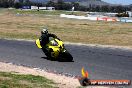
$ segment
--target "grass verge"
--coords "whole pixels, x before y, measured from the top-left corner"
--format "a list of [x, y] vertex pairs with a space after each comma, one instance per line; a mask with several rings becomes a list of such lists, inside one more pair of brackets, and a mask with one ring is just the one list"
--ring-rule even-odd
[[0, 72], [0, 88], [58, 88], [56, 87], [55, 87], [55, 83], [54, 82], [50, 80], [40, 76], [28, 75], [22, 75], [18, 74], [14, 73], [16, 74], [5, 72]]
[[[0, 22], [0, 38], [12, 38], [31, 39], [35, 39], [39, 37], [40, 36], [40, 32], [43, 27], [46, 27], [50, 30], [48, 31], [55, 34], [59, 37], [64, 41], [74, 42], [78, 42], [94, 44], [113, 45], [128, 46], [132, 47], [132, 23], [111, 22], [97, 21], [82, 20], [70, 19], [60, 18], [59, 15], [61, 13], [65, 13], [69, 14], [69, 12], [63, 11], [24, 11], [18, 10], [14, 9], [16, 10], [4, 10], [3, 15], [0, 16], [1, 21]], [[33, 15], [28, 15], [31, 14]], [[52, 16], [47, 16], [50, 15]]]

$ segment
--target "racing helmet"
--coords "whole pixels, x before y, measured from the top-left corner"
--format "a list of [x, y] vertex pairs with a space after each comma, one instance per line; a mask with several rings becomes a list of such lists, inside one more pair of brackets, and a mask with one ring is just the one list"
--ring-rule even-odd
[[42, 28], [41, 34], [48, 34], [48, 31], [45, 27], [43, 30]]

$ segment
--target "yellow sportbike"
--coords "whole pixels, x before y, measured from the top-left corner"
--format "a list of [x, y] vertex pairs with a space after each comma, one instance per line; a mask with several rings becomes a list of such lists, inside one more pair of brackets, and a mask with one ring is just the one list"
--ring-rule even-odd
[[[63, 41], [60, 40], [56, 38], [49, 38], [49, 43], [45, 45], [47, 46], [42, 47], [41, 44], [40, 39], [37, 39], [36, 42], [37, 47], [43, 50], [43, 51], [47, 57], [53, 60], [64, 61], [73, 61], [73, 59], [72, 55], [68, 52], [64, 46], [64, 45]], [[46, 48], [47, 49], [49, 54], [47, 55], [44, 51], [43, 49]]]

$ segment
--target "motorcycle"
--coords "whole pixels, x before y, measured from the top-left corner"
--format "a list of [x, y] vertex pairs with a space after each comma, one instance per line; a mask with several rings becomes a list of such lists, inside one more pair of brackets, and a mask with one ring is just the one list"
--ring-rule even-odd
[[[63, 41], [60, 40], [56, 38], [51, 38], [50, 36], [49, 41], [49, 43], [45, 45], [47, 46], [42, 47], [41, 44], [40, 40], [41, 41], [42, 40], [38, 39], [36, 40], [36, 44], [38, 48], [42, 49], [42, 50], [48, 58], [52, 58], [53, 60], [64, 61], [73, 61], [73, 57], [72, 56], [66, 49], [64, 45]], [[49, 54], [50, 52], [50, 55], [46, 53], [45, 53], [44, 49], [46, 48], [48, 52]]]

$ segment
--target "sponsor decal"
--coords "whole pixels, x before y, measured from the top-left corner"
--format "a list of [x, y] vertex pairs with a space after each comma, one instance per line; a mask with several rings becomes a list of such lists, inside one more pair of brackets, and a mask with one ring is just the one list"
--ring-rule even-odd
[[89, 78], [89, 74], [87, 70], [86, 72], [84, 69], [84, 67], [81, 69], [82, 77], [79, 77], [78, 79], [81, 85], [83, 86], [87, 86], [91, 85], [89, 86], [94, 85], [92, 86], [96, 85], [101, 86], [101, 85], [103, 86], [107, 86], [118, 85], [116, 86], [130, 85], [131, 84], [131, 80], [121, 79], [123, 80], [113, 80], [115, 79], [109, 80], [102, 80], [104, 79], [97, 80], [93, 80]]

